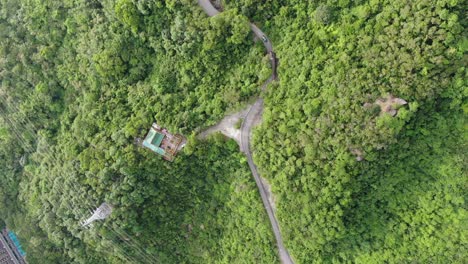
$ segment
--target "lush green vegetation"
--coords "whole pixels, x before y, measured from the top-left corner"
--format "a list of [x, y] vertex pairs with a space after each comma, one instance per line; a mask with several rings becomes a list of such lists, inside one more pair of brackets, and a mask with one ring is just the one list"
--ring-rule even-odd
[[[466, 25], [461, 4], [456, 1], [414, 1], [410, 3], [399, 1], [331, 1], [319, 3], [296, 2], [296, 4], [282, 7], [273, 22], [267, 23], [277, 39], [276, 51], [280, 60], [279, 85], [272, 87], [266, 95], [264, 121], [255, 138], [256, 160], [264, 175], [270, 179], [277, 197], [278, 213], [287, 246], [298, 263], [324, 262], [393, 263], [461, 263], [468, 258], [467, 207], [466, 141], [463, 125], [466, 108], [466, 72], [464, 56], [468, 44], [462, 30]], [[363, 107], [365, 103], [371, 103], [388, 94], [407, 100], [410, 104], [400, 109], [395, 117], [380, 113], [379, 109]], [[363, 161], [356, 161], [355, 151], [362, 153]]]
[[[255, 159], [261, 172], [271, 182], [285, 243], [296, 263], [461, 263], [468, 258], [466, 146], [466, 58], [467, 40], [463, 1], [350, 1], [248, 0], [224, 1], [224, 13], [209, 19], [193, 0], [52, 1], [6, 0], [0, 3], [0, 218], [21, 237], [30, 263], [143, 263], [278, 263], [269, 224], [254, 183], [235, 142], [216, 136], [205, 142], [198, 142], [194, 136], [197, 131], [216, 122], [227, 112], [236, 110], [258, 93], [260, 85], [271, 74], [262, 45], [253, 43], [248, 21], [254, 21], [270, 36], [280, 61], [278, 72], [280, 79], [265, 91], [264, 119], [254, 136]], [[152, 153], [135, 145], [135, 138], [142, 137], [154, 120], [173, 131], [188, 135], [189, 142], [173, 163], [165, 162]], [[85, 230], [79, 226], [92, 208], [104, 201], [115, 205], [111, 218]], [[394, 117], [364, 105], [391, 94], [408, 102]], [[364, 158], [356, 161], [356, 153]]]
[[[212, 124], [230, 110], [238, 108], [256, 92], [261, 82], [268, 77], [268, 64], [261, 64], [263, 53], [261, 46], [254, 46], [246, 18], [233, 10], [210, 20], [193, 1], [132, 2], [133, 1], [5, 1], [1, 5], [0, 25], [1, 29], [1, 160], [0, 209], [7, 224], [23, 238], [30, 263], [152, 263], [156, 260], [161, 263], [241, 263], [246, 259], [271, 263], [276, 261], [273, 239], [265, 213], [246, 165], [234, 142], [215, 139], [206, 144], [197, 143], [192, 136], [186, 150], [170, 165], [154, 154], [134, 145], [135, 138], [142, 137], [154, 120], [175, 131], [191, 135], [195, 129]], [[116, 208], [110, 219], [89, 229], [80, 228], [80, 222], [90, 215], [89, 211], [105, 200]]]

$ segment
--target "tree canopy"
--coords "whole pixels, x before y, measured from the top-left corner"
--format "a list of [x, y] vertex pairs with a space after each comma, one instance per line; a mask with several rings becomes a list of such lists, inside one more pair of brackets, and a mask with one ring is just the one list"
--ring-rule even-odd
[[[57, 1], [5, 0], [0, 6], [0, 221], [17, 233], [32, 263], [279, 263], [273, 235], [245, 157], [235, 142], [216, 134], [206, 141], [198, 141], [195, 135], [227, 114], [242, 109], [254, 96], [262, 96], [265, 101], [262, 124], [254, 130], [252, 147], [259, 172], [271, 183], [284, 242], [296, 263], [462, 263], [468, 258], [466, 146], [467, 83], [466, 56], [467, 45], [464, 1], [420, 0], [410, 2], [390, 0], [352, 1], [247, 0], [221, 1], [223, 12], [210, 19], [194, 1], [176, 0], [73, 0]], [[183, 133], [189, 142], [172, 164], [135, 144], [155, 120], [174, 133]], [[271, 72], [263, 45], [250, 31], [249, 22], [254, 22], [267, 34], [279, 59], [277, 80], [264, 92], [259, 89]], [[104, 200], [115, 207], [111, 217], [84, 230], [79, 224]], [[396, 97], [408, 104], [389, 104], [395, 115], [386, 113], [377, 102]]]

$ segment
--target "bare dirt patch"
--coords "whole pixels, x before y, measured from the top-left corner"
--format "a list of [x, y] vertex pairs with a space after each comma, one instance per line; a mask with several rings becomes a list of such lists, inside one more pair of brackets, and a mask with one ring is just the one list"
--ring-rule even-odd
[[376, 105], [380, 106], [381, 110], [381, 113], [387, 113], [391, 115], [391, 116], [395, 116], [398, 112], [398, 108], [403, 105], [406, 105], [407, 103], [408, 102], [403, 99], [394, 97], [395, 96], [389, 95], [388, 96], [384, 98], [380, 98], [375, 101], [374, 104], [369, 103], [365, 103], [363, 107], [372, 107], [372, 105]]
[[245, 109], [236, 113], [225, 116], [219, 123], [207, 129], [199, 134], [197, 138], [204, 139], [213, 133], [220, 132], [226, 136], [235, 140], [240, 145], [241, 130], [235, 127], [241, 120], [245, 118], [251, 106], [252, 105], [248, 105]]
[[275, 200], [276, 200], [271, 190], [271, 185], [265, 178], [261, 177], [260, 178], [265, 190], [266, 190], [268, 199], [271, 206], [274, 212], [276, 212], [276, 205]]

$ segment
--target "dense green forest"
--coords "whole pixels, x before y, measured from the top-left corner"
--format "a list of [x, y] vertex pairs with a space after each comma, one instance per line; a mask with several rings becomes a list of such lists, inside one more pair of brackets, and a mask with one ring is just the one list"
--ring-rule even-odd
[[[234, 10], [210, 20], [197, 5], [189, 1], [134, 2], [130, 1], [12, 1], [1, 3], [1, 142], [0, 210], [7, 225], [23, 238], [29, 263], [221, 263], [241, 263], [246, 259], [271, 262], [276, 261], [272, 234], [254, 183], [236, 143], [218, 137], [206, 143], [197, 142], [192, 135], [196, 129], [213, 124], [227, 112], [237, 109], [257, 91], [260, 83], [269, 76], [268, 64], [262, 63], [263, 51], [251, 41], [247, 18]], [[190, 138], [189, 144], [174, 163], [169, 164], [150, 152], [134, 145], [135, 139], [143, 136], [154, 120], [176, 132], [181, 132]], [[111, 203], [115, 209], [110, 219], [89, 229], [80, 228], [80, 224], [103, 200]]]
[[[286, 244], [297, 263], [342, 263], [346, 262], [369, 263], [464, 263], [468, 258], [468, 234], [466, 152], [466, 92], [467, 87], [466, 54], [467, 44], [465, 11], [463, 1], [400, 1], [334, 1], [311, 3], [301, 1], [281, 7], [277, 16], [266, 24], [278, 43], [276, 53], [280, 59], [279, 84], [266, 93], [264, 120], [255, 137], [256, 160], [263, 174], [273, 183], [273, 192], [277, 195], [278, 215]], [[405, 100], [410, 104], [399, 109], [396, 117], [380, 112], [379, 108], [364, 106], [388, 95], [392, 95]], [[255, 12], [255, 8], [246, 3], [242, 6], [246, 13]], [[356, 152], [364, 159], [357, 161]]]
[[[236, 142], [216, 135], [205, 141], [196, 140], [196, 133], [220, 120], [225, 114], [240, 109], [256, 95], [265, 97], [264, 122], [255, 130], [253, 145], [255, 160], [262, 175], [270, 181], [276, 202], [277, 214], [286, 245], [296, 263], [463, 263], [468, 257], [467, 175], [466, 170], [467, 60], [466, 1], [411, 1], [379, 1], [221, 0], [224, 12], [210, 19], [193, 0], [63, 0], [5, 0], [0, 4], [0, 220], [19, 235], [31, 263], [279, 263], [273, 235], [252, 176]], [[135, 144], [155, 120], [172, 131], [186, 135], [190, 141], [172, 164]], [[278, 80], [261, 93], [260, 86], [271, 74], [263, 46], [250, 33], [248, 21], [253, 21], [269, 35], [279, 60]], [[79, 225], [103, 200], [115, 206], [112, 216], [86, 230]], [[404, 99], [409, 104], [395, 107], [396, 116], [384, 112], [373, 102], [389, 96]]]

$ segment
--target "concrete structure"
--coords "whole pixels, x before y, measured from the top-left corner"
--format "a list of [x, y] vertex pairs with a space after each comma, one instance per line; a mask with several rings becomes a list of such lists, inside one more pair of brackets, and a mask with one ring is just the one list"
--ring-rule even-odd
[[93, 222], [97, 220], [102, 220], [108, 217], [112, 212], [112, 206], [106, 203], [102, 203], [94, 212], [92, 216], [82, 223], [82, 226], [87, 226]]
[[168, 132], [165, 128], [161, 128], [160, 126], [155, 123], [154, 122], [142, 143], [143, 146], [151, 150], [157, 154], [163, 156], [164, 160], [172, 161], [179, 150], [185, 146], [186, 140], [183, 136], [178, 134], [174, 135]]
[[25, 253], [22, 249], [14, 233], [10, 231], [5, 228], [2, 231], [0, 235], [0, 264], [27, 264], [25, 257]]

